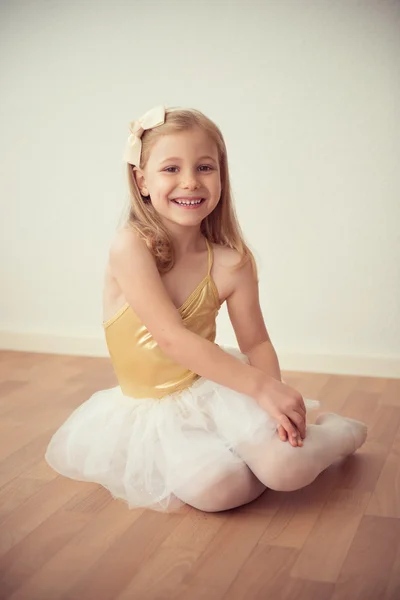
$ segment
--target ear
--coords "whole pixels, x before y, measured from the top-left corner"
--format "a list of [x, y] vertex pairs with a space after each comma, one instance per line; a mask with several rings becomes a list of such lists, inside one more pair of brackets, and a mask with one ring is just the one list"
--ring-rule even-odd
[[133, 167], [134, 176], [140, 192], [142, 196], [148, 196], [149, 192], [147, 188], [143, 171], [139, 168], [137, 167]]

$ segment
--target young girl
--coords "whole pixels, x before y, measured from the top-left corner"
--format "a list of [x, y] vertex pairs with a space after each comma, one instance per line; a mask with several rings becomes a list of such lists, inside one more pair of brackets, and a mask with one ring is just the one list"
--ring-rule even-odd
[[[267, 488], [289, 492], [309, 484], [334, 461], [356, 451], [366, 440], [365, 424], [333, 414], [319, 415], [316, 425], [306, 426], [306, 406], [301, 394], [281, 381], [279, 363], [265, 326], [259, 303], [257, 275], [253, 257], [242, 237], [231, 200], [226, 147], [219, 128], [199, 111], [157, 108], [147, 112], [141, 120], [132, 122], [126, 152], [131, 202], [127, 225], [117, 233], [110, 251], [104, 290], [104, 331], [119, 386], [98, 392], [76, 409], [55, 434], [47, 448], [46, 459], [55, 470], [68, 477], [103, 484], [115, 498], [122, 498], [132, 507], [148, 507], [158, 510], [172, 510], [186, 503], [204, 511], [222, 511], [253, 501]], [[220, 348], [215, 342], [217, 313], [225, 300], [240, 350]]]

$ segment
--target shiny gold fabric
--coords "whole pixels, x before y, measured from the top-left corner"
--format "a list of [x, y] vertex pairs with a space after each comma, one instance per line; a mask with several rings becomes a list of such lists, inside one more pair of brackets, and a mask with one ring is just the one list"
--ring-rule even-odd
[[[199, 376], [171, 359], [160, 349], [157, 343], [127, 303], [108, 321], [103, 324], [108, 348], [115, 373], [122, 391], [125, 395], [137, 398], [158, 398], [189, 387]], [[211, 276], [211, 269], [213, 257], [212, 248], [206, 239], [208, 251], [208, 274], [187, 299], [179, 309], [185, 327], [204, 338], [214, 342], [216, 334], [216, 319], [220, 306], [218, 294], [215, 284]]]

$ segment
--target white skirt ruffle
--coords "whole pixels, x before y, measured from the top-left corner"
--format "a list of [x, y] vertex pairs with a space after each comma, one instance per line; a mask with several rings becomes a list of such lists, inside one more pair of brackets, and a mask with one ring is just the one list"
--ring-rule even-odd
[[[45, 457], [49, 465], [56, 471], [69, 478], [98, 483], [107, 488], [114, 497], [125, 500], [130, 508], [145, 507], [164, 511], [178, 508], [183, 502], [176, 496], [176, 491], [183, 488], [197, 477], [203, 477], [208, 469], [224, 471], [236, 463], [242, 466], [242, 461], [235, 451], [241, 442], [251, 439], [255, 443], [271, 438], [276, 432], [277, 424], [252, 398], [201, 377], [191, 387], [160, 399], [137, 399], [123, 395], [119, 386], [98, 392], [78, 407], [54, 434], [48, 446]], [[236, 349], [222, 348], [246, 363], [248, 359]], [[306, 401], [308, 409], [317, 406], [318, 402]]]

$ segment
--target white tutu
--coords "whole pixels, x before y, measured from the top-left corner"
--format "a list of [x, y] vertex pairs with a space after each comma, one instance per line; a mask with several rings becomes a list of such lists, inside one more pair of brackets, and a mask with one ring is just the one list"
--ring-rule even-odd
[[[276, 433], [277, 424], [252, 398], [200, 377], [191, 387], [159, 399], [137, 399], [123, 395], [120, 386], [98, 392], [77, 408], [53, 436], [46, 451], [46, 460], [53, 469], [63, 475], [74, 479], [99, 483], [109, 490], [114, 497], [124, 499], [130, 507], [149, 507], [156, 510], [168, 510], [178, 508], [182, 503], [174, 493], [195, 478], [202, 477], [212, 468], [213, 474], [220, 468], [222, 473], [236, 463], [239, 467], [243, 463], [235, 451], [240, 443], [250, 439], [256, 443], [272, 437]], [[248, 359], [236, 349], [222, 348], [246, 363]], [[306, 401], [308, 409], [319, 404], [314, 401]]]

